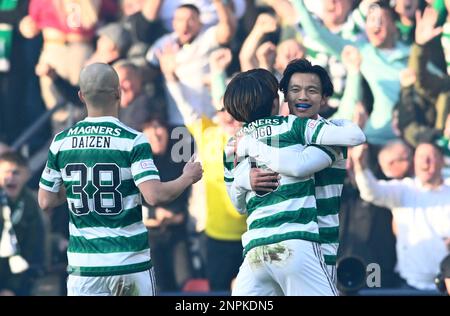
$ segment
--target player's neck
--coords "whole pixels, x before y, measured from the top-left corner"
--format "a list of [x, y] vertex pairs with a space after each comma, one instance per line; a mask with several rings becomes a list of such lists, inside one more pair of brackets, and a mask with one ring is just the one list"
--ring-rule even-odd
[[119, 111], [118, 106], [102, 108], [87, 106], [87, 111], [88, 117], [99, 117], [110, 116], [118, 118]]
[[98, 117], [111, 116], [117, 118], [118, 118], [118, 111], [107, 111], [101, 110], [103, 111], [95, 110], [92, 110], [88, 111], [88, 117]]

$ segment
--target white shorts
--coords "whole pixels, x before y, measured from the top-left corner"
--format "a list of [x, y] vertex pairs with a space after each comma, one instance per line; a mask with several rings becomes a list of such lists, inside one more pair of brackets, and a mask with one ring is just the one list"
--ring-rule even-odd
[[154, 296], [156, 289], [154, 270], [152, 267], [150, 270], [129, 274], [109, 276], [91, 277], [87, 276], [69, 275], [67, 283], [68, 296]]
[[329, 275], [331, 280], [335, 286], [336, 288], [337, 284], [337, 274], [336, 265], [327, 265], [326, 268], [327, 266], [328, 275]]
[[337, 295], [337, 290], [329, 275], [318, 243], [295, 239], [253, 248], [247, 253], [243, 263], [240, 268], [232, 293], [233, 296], [279, 296], [283, 295], [292, 296], [333, 296]]

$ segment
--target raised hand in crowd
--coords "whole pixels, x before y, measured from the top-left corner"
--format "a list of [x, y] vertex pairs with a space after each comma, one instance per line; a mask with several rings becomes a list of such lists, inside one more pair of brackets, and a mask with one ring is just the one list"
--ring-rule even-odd
[[230, 49], [226, 48], [220, 48], [215, 50], [210, 54], [209, 63], [210, 61], [211, 72], [220, 72], [225, 71], [225, 70], [231, 62], [232, 60], [232, 54]]
[[38, 77], [48, 76], [49, 77], [52, 79], [54, 79], [55, 78], [57, 74], [55, 69], [50, 65], [46, 63], [38, 63], [35, 68], [35, 72]]
[[160, 50], [155, 53], [158, 58], [160, 65], [160, 69], [167, 81], [178, 81], [175, 71], [176, 71], [176, 54], [179, 49], [176, 45], [169, 44], [165, 46]]
[[418, 45], [424, 45], [442, 32], [443, 28], [441, 27], [434, 27], [438, 19], [438, 14], [435, 9], [430, 7], [426, 7], [422, 15], [421, 15], [419, 11], [416, 12], [416, 21], [415, 40]]
[[278, 26], [276, 18], [272, 15], [268, 13], [259, 14], [253, 27], [250, 33], [245, 40], [241, 48], [239, 55], [239, 59], [242, 71], [245, 71], [259, 67], [257, 57], [256, 59], [255, 53], [262, 38], [266, 34], [276, 31]]
[[400, 83], [402, 87], [408, 87], [412, 85], [416, 82], [416, 74], [414, 70], [410, 68], [406, 68], [401, 71], [400, 72]]
[[259, 46], [256, 51], [256, 56], [259, 66], [259, 68], [263, 68], [269, 70], [269, 71], [272, 69], [275, 62], [276, 54], [276, 47], [272, 42], [268, 41]]
[[350, 159], [352, 160], [355, 172], [356, 171], [361, 171], [365, 169], [368, 165], [368, 145], [366, 144], [361, 144], [363, 145], [356, 146], [352, 148], [350, 155]]
[[40, 30], [36, 23], [31, 17], [32, 16], [27, 15], [20, 21], [19, 28], [20, 32], [25, 38], [29, 39], [33, 38], [39, 34]]
[[362, 57], [359, 51], [359, 49], [351, 45], [346, 45], [348, 46], [345, 46], [341, 54], [341, 58], [343, 63], [347, 70], [347, 72], [359, 73], [362, 60]]

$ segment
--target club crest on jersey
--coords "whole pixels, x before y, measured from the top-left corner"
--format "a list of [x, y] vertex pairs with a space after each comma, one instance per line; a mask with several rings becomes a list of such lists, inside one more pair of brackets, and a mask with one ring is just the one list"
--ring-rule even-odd
[[318, 123], [318, 121], [316, 120], [310, 120], [309, 124], [308, 122], [308, 127], [311, 128], [315, 128]]

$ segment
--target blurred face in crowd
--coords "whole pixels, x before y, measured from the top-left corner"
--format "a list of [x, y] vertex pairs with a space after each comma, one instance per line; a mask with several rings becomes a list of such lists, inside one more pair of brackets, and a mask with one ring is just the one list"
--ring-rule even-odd
[[275, 62], [275, 67], [281, 74], [287, 66], [289, 62], [295, 59], [304, 57], [305, 53], [305, 49], [299, 42], [294, 39], [285, 40], [278, 44]]
[[152, 151], [154, 155], [162, 155], [166, 152], [168, 144], [169, 138], [169, 133], [166, 127], [157, 120], [152, 120], [144, 125], [143, 130], [144, 135], [146, 136], [148, 140], [151, 145]]
[[113, 52], [117, 50], [117, 48], [113, 40], [111, 40], [108, 36], [102, 35], [98, 38], [96, 49], [97, 53], [101, 54], [105, 54], [106, 59], [110, 56], [111, 52]]
[[173, 26], [175, 33], [176, 33], [181, 44], [185, 44], [189, 43], [198, 35], [200, 31], [202, 26], [199, 14], [193, 10], [188, 8], [183, 7], [177, 9], [174, 14], [173, 22]]
[[24, 186], [28, 180], [28, 172], [27, 168], [20, 166], [13, 162], [5, 161], [0, 161], [0, 186], [5, 192], [8, 197], [14, 202], [19, 196]]
[[242, 123], [241, 123], [233, 118], [227, 111], [223, 110], [217, 112], [216, 116], [219, 122], [218, 122], [220, 126], [224, 129], [226, 133], [230, 135], [234, 135], [242, 126]]
[[349, 13], [351, 9], [353, 0], [323, 0], [323, 14], [322, 18], [326, 26], [330, 26], [339, 25], [343, 24], [346, 20]]
[[133, 102], [136, 97], [140, 95], [142, 87], [142, 82], [138, 74], [135, 73], [131, 68], [125, 67], [115, 67], [118, 69], [115, 69], [119, 77], [119, 82], [121, 90], [121, 107], [126, 107]]
[[368, 38], [370, 42], [374, 47], [381, 48], [393, 48], [395, 44], [396, 28], [392, 19], [390, 12], [386, 9], [374, 6], [369, 9], [366, 24], [366, 31]]
[[289, 81], [288, 90], [285, 98], [288, 103], [290, 114], [306, 118], [317, 119], [320, 107], [326, 104], [328, 99], [322, 95], [322, 87], [320, 79], [318, 75], [313, 73], [294, 73]]
[[442, 181], [441, 171], [443, 167], [444, 163], [443, 157], [441, 153], [433, 145], [429, 144], [419, 144], [416, 149], [414, 157], [414, 164], [415, 176], [423, 183], [421, 184], [439, 185]]
[[410, 169], [411, 165], [411, 152], [405, 144], [397, 143], [381, 150], [378, 157], [381, 168], [384, 174], [388, 177], [394, 179], [401, 179], [407, 175]]
[[403, 16], [409, 18], [407, 19], [412, 19], [415, 17], [415, 13], [418, 8], [419, 1], [417, 0], [396, 0], [395, 5], [395, 10], [398, 14], [399, 16]]

